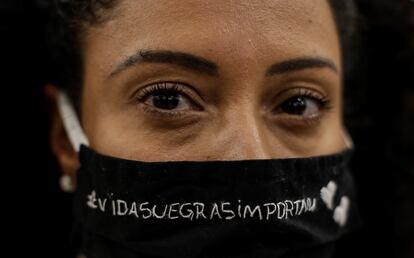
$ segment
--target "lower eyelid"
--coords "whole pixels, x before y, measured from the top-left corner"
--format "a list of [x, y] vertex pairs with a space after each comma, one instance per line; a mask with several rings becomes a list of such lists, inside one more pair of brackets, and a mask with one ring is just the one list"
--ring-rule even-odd
[[325, 116], [327, 115], [328, 110], [322, 110], [319, 114], [313, 117], [309, 118], [303, 117], [304, 116], [293, 115], [285, 113], [280, 113], [273, 115], [272, 114], [271, 121], [275, 124], [289, 129], [306, 129], [315, 128], [322, 124]]
[[276, 121], [275, 122], [276, 126], [284, 129], [290, 132], [298, 132], [312, 130], [319, 128], [319, 127], [321, 123], [320, 118], [316, 118], [314, 119], [280, 119]]
[[158, 117], [172, 117], [176, 118], [182, 116], [182, 111], [164, 111], [160, 109], [152, 107], [150, 105], [142, 103], [144, 112], [149, 113]]
[[157, 110], [149, 106], [139, 108], [145, 113], [147, 113], [147, 115], [143, 117], [145, 123], [147, 124], [155, 130], [168, 130], [168, 131], [181, 129], [188, 128], [195, 126], [201, 122], [202, 120], [201, 116], [188, 114], [188, 112], [174, 112], [168, 111], [164, 112], [164, 111]]
[[196, 113], [199, 113], [199, 111], [192, 110], [180, 111], [171, 111], [159, 109], [143, 103], [141, 103], [143, 111], [146, 113], [153, 115], [155, 117], [165, 119], [172, 119], [174, 120], [179, 119], [194, 118], [196, 117]]
[[295, 121], [313, 120], [314, 120], [318, 119], [323, 116], [323, 112], [320, 112], [320, 113], [311, 117], [306, 117], [298, 115], [294, 115], [285, 113], [282, 113], [275, 116], [279, 117], [275, 119], [283, 119]]

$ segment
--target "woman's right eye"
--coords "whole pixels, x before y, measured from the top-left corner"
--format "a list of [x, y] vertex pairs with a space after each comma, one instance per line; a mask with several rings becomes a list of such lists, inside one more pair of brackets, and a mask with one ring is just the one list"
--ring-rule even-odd
[[145, 102], [144, 103], [159, 109], [179, 111], [191, 109], [192, 105], [192, 104], [188, 97], [176, 91], [170, 90], [160, 90], [153, 93], [149, 96], [147, 98]]
[[143, 90], [138, 100], [147, 106], [145, 107], [151, 111], [166, 113], [173, 113], [182, 112], [194, 110], [200, 110], [200, 107], [190, 98], [186, 92], [185, 86], [181, 85], [177, 83], [162, 83], [149, 86]]

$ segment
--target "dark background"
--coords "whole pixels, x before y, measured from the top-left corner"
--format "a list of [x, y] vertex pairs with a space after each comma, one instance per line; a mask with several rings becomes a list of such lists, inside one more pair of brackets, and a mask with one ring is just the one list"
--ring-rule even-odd
[[[414, 1], [405, 0], [359, 0], [358, 4], [360, 9], [361, 46], [355, 75], [346, 83], [354, 88], [348, 93], [355, 99], [354, 113], [349, 116], [348, 125], [356, 145], [356, 151], [352, 165], [359, 192], [359, 204], [365, 223], [361, 230], [345, 238], [339, 243], [340, 257], [355, 255], [362, 257], [414, 257], [414, 29]], [[62, 257], [70, 236], [71, 224], [71, 195], [62, 193], [58, 186], [59, 170], [48, 146], [48, 107], [43, 94], [43, 86], [48, 79], [47, 55], [42, 28], [43, 18], [37, 13], [32, 1], [1, 0], [0, 5], [0, 19], [2, 83], [2, 112], [6, 120], [1, 121], [3, 132], [2, 193], [2, 209], [6, 242], [6, 249], [11, 248], [13, 257], [35, 256], [40, 257]]]

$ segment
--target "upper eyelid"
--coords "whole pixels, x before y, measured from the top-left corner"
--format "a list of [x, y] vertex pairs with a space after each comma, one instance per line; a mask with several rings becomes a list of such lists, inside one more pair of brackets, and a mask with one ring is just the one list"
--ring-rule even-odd
[[162, 82], [155, 82], [142, 87], [136, 91], [135, 91], [133, 95], [136, 95], [136, 92], [144, 91], [149, 88], [151, 88], [152, 89], [147, 91], [149, 91], [149, 93], [156, 91], [156, 87], [164, 85], [174, 85], [172, 86], [166, 87], [166, 89], [173, 89], [175, 88], [181, 93], [192, 99], [192, 95], [191, 92], [184, 90], [188, 88], [197, 94], [201, 99], [201, 100], [205, 101], [202, 95], [199, 90], [189, 84], [183, 82], [175, 81], [164, 81]]
[[[175, 90], [183, 94], [187, 93], [183, 90], [182, 89], [178, 83], [173, 83], [163, 82], [161, 83], [154, 83], [146, 86], [137, 91], [139, 93], [137, 97], [138, 99], [142, 99], [154, 92], [161, 90]], [[170, 85], [171, 86], [166, 86], [166, 85]]]
[[297, 93], [298, 94], [293, 94], [292, 97], [298, 97], [302, 96], [312, 98], [321, 101], [323, 101], [327, 99], [327, 97], [323, 96], [323, 95], [307, 89], [299, 89]]
[[308, 95], [312, 94], [311, 95], [319, 96], [323, 98], [327, 98], [328, 96], [321, 91], [313, 87], [305, 86], [295, 86], [293, 87], [289, 87], [279, 92], [276, 96], [284, 95], [289, 93], [293, 92], [297, 93], [294, 95], [299, 95], [301, 94]]
[[276, 106], [280, 106], [284, 101], [286, 101], [291, 98], [296, 97], [303, 96], [313, 98], [317, 100], [317, 101], [324, 102], [330, 101], [329, 97], [326, 95], [315, 89], [307, 87], [303, 87], [297, 86], [299, 87], [289, 88], [285, 89], [280, 92], [279, 92], [273, 97], [271, 102], [272, 104], [276, 104]]

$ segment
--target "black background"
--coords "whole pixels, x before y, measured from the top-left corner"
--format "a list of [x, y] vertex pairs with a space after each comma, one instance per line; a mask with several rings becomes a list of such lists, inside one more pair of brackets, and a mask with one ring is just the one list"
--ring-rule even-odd
[[[339, 244], [339, 256], [362, 255], [359, 257], [414, 257], [414, 70], [414, 7], [411, 1], [384, 0], [358, 1], [362, 17], [362, 49], [360, 53], [358, 72], [350, 81], [357, 90], [351, 92], [363, 100], [357, 107], [356, 118], [349, 126], [357, 148], [353, 164], [354, 173], [358, 187], [360, 208], [366, 225], [359, 231], [343, 239]], [[3, 132], [1, 211], [4, 223], [3, 230], [6, 246], [12, 250], [11, 257], [61, 257], [69, 240], [71, 224], [71, 195], [62, 193], [58, 186], [59, 170], [48, 146], [48, 109], [43, 92], [43, 86], [47, 80], [46, 56], [47, 52], [41, 31], [43, 21], [36, 11], [31, 1], [1, 0], [0, 5], [1, 60], [2, 82], [2, 114], [6, 119], [1, 122]]]

